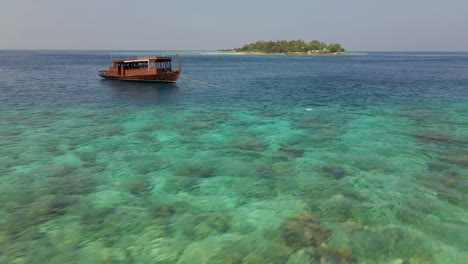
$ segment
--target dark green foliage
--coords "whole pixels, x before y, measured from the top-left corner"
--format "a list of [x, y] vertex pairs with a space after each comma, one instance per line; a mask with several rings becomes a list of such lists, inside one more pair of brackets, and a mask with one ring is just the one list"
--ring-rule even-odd
[[326, 53], [343, 52], [346, 50], [339, 44], [328, 44], [314, 40], [308, 43], [300, 39], [288, 41], [284, 40], [274, 41], [258, 41], [254, 43], [247, 44], [240, 48], [234, 49], [235, 51], [240, 52], [251, 52], [274, 53], [303, 53], [307, 52], [316, 53]]

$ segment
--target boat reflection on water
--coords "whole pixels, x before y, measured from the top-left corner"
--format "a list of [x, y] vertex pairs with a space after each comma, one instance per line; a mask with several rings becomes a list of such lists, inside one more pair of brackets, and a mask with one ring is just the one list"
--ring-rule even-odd
[[165, 103], [176, 102], [180, 91], [178, 85], [175, 83], [166, 83], [144, 82], [140, 82], [124, 81], [103, 79], [101, 82], [103, 86], [110, 87], [113, 94], [112, 95], [116, 100], [125, 102], [126, 103], [152, 103], [156, 102]]

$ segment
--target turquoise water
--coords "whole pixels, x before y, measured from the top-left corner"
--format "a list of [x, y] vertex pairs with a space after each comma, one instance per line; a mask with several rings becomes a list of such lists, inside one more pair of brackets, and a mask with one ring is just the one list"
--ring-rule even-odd
[[[372, 263], [468, 263], [468, 117], [468, 54], [405, 54], [383, 53], [347, 57], [257, 56], [236, 56], [183, 54], [183, 78], [175, 85], [146, 85], [98, 80], [95, 69], [104, 68], [107, 54], [100, 52], [29, 52], [3, 51], [0, 56], [17, 63], [0, 69], [6, 77], [1, 81], [0, 114], [0, 263]], [[32, 78], [22, 78], [22, 68], [29, 68]], [[47, 66], [28, 65], [31, 57]], [[48, 66], [52, 75], [44, 76]]]

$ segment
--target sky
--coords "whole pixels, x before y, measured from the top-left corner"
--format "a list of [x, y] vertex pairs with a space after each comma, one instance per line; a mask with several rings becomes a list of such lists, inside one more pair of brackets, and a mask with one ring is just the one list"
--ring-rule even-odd
[[262, 40], [285, 40], [302, 39], [308, 42], [315, 39], [328, 43], [339, 43], [349, 51], [468, 51], [468, 0], [330, 0], [289, 0], [285, 1], [269, 0], [239, 0], [233, 1], [195, 0], [125, 0], [0, 0], [0, 49], [62, 49], [95, 50], [211, 50], [241, 47], [245, 44]]

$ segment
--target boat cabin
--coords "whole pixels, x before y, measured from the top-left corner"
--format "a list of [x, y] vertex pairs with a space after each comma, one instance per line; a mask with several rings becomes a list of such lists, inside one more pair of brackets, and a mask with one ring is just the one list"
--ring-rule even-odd
[[104, 75], [111, 76], [138, 76], [142, 75], [155, 74], [164, 72], [168, 72], [172, 71], [172, 66], [171, 64], [172, 58], [168, 57], [139, 57], [136, 59], [128, 59], [130, 60], [122, 59], [116, 59], [112, 60], [112, 66], [110, 66], [108, 71], [100, 71], [106, 74]]

